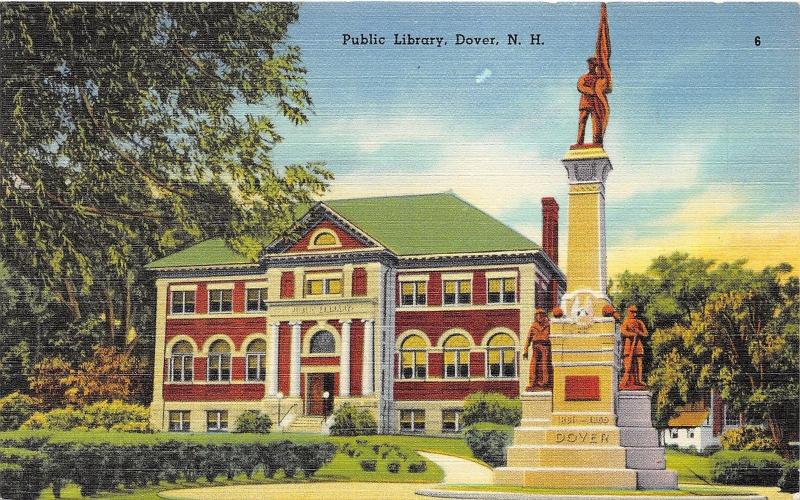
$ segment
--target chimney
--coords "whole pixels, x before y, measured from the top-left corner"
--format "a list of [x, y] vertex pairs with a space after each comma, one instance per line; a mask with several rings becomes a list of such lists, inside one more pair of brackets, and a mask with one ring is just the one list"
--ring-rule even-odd
[[545, 197], [541, 199], [542, 207], [542, 218], [543, 222], [542, 227], [542, 246], [544, 251], [557, 266], [558, 262], [558, 220], [559, 206], [553, 197]]

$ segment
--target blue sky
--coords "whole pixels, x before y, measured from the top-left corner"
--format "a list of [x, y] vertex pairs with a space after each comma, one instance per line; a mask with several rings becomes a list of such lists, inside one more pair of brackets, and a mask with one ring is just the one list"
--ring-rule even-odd
[[[566, 239], [567, 181], [560, 159], [575, 140], [578, 96], [574, 85], [594, 47], [599, 4], [478, 4], [326, 3], [301, 5], [299, 22], [290, 29], [290, 42], [301, 47], [315, 110], [307, 126], [280, 125], [285, 141], [274, 150], [279, 164], [323, 160], [336, 177], [329, 198], [451, 190], [533, 239], [540, 242], [540, 197], [555, 196], [562, 208], [562, 256]], [[756, 266], [786, 261], [799, 265], [798, 197], [800, 116], [800, 22], [798, 4], [609, 4], [614, 84], [606, 146], [614, 167], [607, 186], [609, 268], [612, 274], [627, 268], [640, 269], [654, 256], [677, 249], [720, 260], [747, 257]], [[391, 45], [393, 33], [444, 37], [449, 43], [443, 47]], [[386, 36], [384, 46], [344, 46], [342, 34]], [[455, 34], [496, 37], [501, 45], [455, 46]], [[519, 33], [522, 46], [506, 46], [507, 33]], [[543, 45], [528, 46], [529, 33], [539, 33]]]

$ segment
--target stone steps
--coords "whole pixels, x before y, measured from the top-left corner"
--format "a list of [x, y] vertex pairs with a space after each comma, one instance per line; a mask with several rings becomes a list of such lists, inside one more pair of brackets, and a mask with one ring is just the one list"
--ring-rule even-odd
[[287, 427], [286, 432], [311, 433], [320, 434], [322, 430], [322, 426], [324, 421], [324, 417], [310, 416], [299, 416]]
[[495, 468], [495, 483], [530, 487], [551, 488], [594, 488], [637, 489], [637, 471], [623, 468], [607, 468], [549, 467], [545, 468], [529, 467], [510, 467]]

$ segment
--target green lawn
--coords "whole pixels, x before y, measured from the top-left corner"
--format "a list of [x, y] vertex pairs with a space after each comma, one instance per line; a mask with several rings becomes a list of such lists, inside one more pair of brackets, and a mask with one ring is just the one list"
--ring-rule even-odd
[[678, 483], [693, 484], [707, 484], [711, 483], [711, 475], [712, 459], [709, 457], [700, 456], [684, 453], [669, 448], [666, 453], [666, 458], [667, 468], [678, 472]]

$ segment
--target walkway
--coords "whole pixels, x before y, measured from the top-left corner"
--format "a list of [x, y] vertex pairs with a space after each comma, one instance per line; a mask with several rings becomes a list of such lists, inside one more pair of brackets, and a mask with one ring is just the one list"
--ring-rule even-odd
[[[233, 498], [240, 500], [288, 499], [309, 500], [323, 498], [341, 498], [354, 499], [361, 498], [412, 499], [421, 500], [414, 491], [434, 485], [415, 483], [375, 483], [345, 482], [319, 482], [321, 483], [252, 485], [209, 487], [166, 491], [159, 494], [162, 498], [186, 500], [227, 500]], [[442, 468], [445, 476], [442, 484], [486, 484], [492, 481], [491, 469], [471, 461], [455, 457], [420, 451], [419, 454], [432, 461]]]

